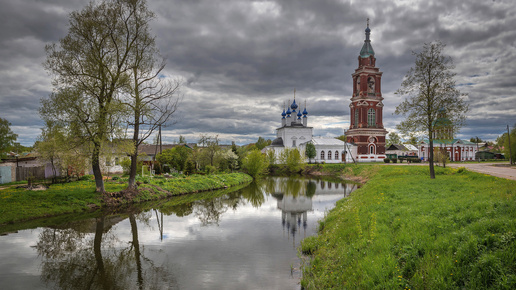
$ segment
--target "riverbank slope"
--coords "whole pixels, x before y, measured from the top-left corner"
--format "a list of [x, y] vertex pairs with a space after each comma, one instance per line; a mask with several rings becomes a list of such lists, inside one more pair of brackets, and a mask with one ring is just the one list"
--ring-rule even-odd
[[221, 189], [251, 182], [252, 178], [248, 175], [243, 173], [230, 173], [226, 174], [206, 175], [196, 175], [171, 178], [147, 178], [139, 186], [137, 191], [126, 191], [126, 182], [111, 181], [105, 183], [106, 194], [95, 193], [95, 184], [93, 180], [85, 180], [69, 183], [52, 185], [47, 190], [35, 191], [12, 187], [0, 190], [0, 225], [38, 218], [70, 213], [88, 212], [102, 207], [113, 206], [159, 199], [167, 197], [210, 190]]
[[[376, 171], [367, 183], [348, 198], [339, 202], [320, 224], [320, 233], [302, 241], [302, 252], [311, 256], [311, 261], [304, 267], [302, 284], [306, 289], [351, 288], [371, 289], [375, 288], [390, 289], [395, 288], [422, 289], [473, 288], [516, 288], [516, 198], [516, 181], [508, 180], [468, 171], [461, 168], [436, 168], [436, 179], [432, 180], [428, 177], [428, 167], [416, 166], [399, 166], [359, 165], [369, 172]], [[360, 173], [360, 169], [349, 169], [356, 172]]]

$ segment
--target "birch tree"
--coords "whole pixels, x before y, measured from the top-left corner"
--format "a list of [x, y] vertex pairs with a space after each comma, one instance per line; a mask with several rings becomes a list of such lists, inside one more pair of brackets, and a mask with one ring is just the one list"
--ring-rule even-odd
[[440, 110], [444, 108], [451, 123], [452, 127], [456, 130], [462, 126], [465, 120], [465, 114], [469, 108], [464, 98], [468, 95], [463, 94], [456, 88], [455, 79], [456, 73], [453, 72], [454, 67], [451, 57], [443, 55], [444, 44], [440, 42], [434, 42], [430, 43], [425, 43], [422, 51], [418, 53], [413, 52], [416, 58], [414, 67], [409, 70], [396, 94], [401, 95], [404, 99], [396, 108], [395, 113], [406, 117], [397, 127], [405, 136], [411, 133], [423, 132], [427, 135], [429, 142], [429, 158], [430, 178], [435, 179], [434, 164], [433, 135]]

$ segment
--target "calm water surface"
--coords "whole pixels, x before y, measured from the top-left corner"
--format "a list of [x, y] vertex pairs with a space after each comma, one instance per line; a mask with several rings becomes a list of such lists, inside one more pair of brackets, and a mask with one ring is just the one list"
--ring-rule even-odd
[[300, 260], [297, 255], [297, 248], [302, 239], [316, 233], [317, 222], [340, 199], [349, 195], [356, 185], [310, 179], [273, 177], [234, 192], [211, 193], [211, 197], [199, 196], [199, 200], [183, 203], [176, 199], [165, 200], [142, 209], [134, 209], [124, 212], [27, 230], [0, 236], [0, 289], [299, 289], [300, 269]]

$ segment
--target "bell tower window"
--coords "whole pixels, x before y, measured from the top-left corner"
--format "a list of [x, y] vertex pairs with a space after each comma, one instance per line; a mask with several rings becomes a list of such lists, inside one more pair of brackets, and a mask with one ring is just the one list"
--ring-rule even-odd
[[368, 126], [371, 127], [375, 127], [376, 123], [376, 121], [375, 110], [371, 108], [371, 109], [368, 110]]
[[359, 120], [359, 110], [357, 107], [355, 110], [354, 123], [354, 127], [357, 128], [358, 128]]

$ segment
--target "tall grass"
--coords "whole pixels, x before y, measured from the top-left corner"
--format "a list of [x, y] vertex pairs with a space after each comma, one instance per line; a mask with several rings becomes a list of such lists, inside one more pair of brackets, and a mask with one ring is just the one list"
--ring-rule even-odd
[[456, 288], [479, 289], [491, 288], [516, 289], [516, 182], [463, 170], [436, 168], [436, 180], [428, 179], [428, 168], [419, 166], [377, 166], [378, 172], [360, 189], [354, 192], [350, 198], [339, 201], [337, 205], [326, 217], [322, 223], [319, 235], [303, 240], [301, 249], [303, 253], [312, 255], [311, 260], [304, 268], [302, 285], [309, 289], [345, 288], [418, 289], [443, 289]]

